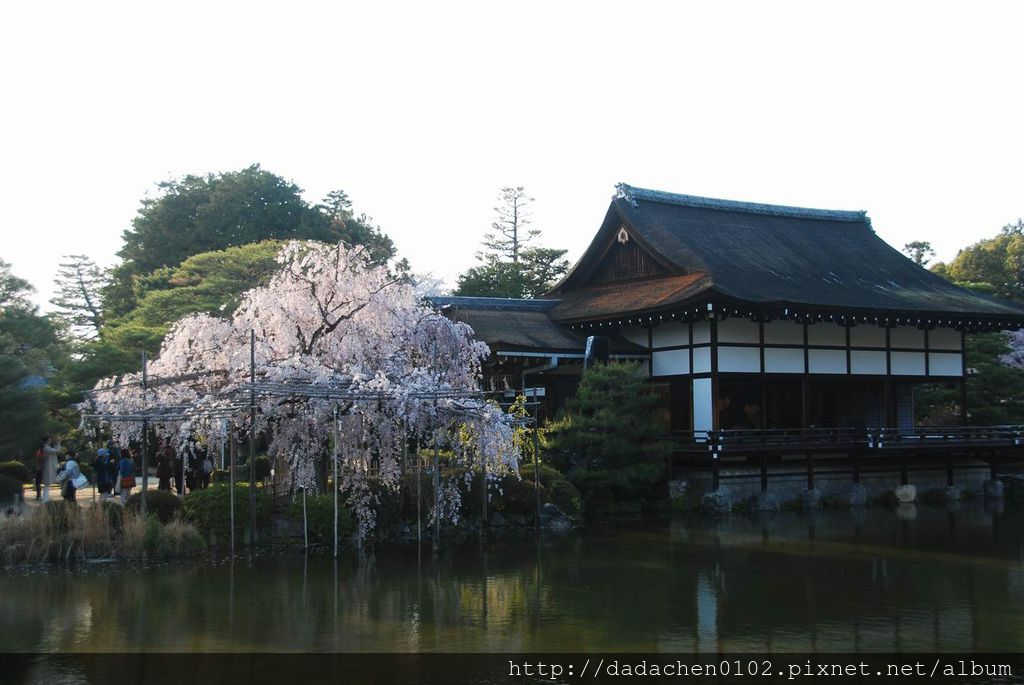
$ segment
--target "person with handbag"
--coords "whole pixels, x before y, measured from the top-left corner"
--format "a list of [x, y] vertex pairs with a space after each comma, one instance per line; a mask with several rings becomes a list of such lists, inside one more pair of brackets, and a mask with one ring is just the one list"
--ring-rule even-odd
[[63, 498], [68, 501], [76, 502], [76, 492], [87, 484], [88, 480], [82, 472], [77, 460], [77, 455], [75, 451], [69, 450], [67, 454], [67, 461], [63, 470], [57, 477], [57, 482], [64, 482], [62, 489]]
[[60, 448], [60, 442], [54, 443], [54, 439], [50, 436], [48, 436], [41, 447], [44, 457], [42, 472], [42, 500], [44, 503], [49, 501], [49, 491], [50, 487], [56, 480], [58, 468], [58, 456]]
[[120, 491], [122, 504], [126, 504], [131, 492], [135, 485], [135, 465], [128, 447], [121, 450], [121, 456], [118, 467]]
[[110, 467], [111, 456], [108, 448], [100, 448], [97, 452], [97, 456], [93, 463], [93, 467], [96, 481], [96, 487], [101, 500], [107, 499], [111, 496], [111, 492], [113, 488], [113, 482], [112, 471]]

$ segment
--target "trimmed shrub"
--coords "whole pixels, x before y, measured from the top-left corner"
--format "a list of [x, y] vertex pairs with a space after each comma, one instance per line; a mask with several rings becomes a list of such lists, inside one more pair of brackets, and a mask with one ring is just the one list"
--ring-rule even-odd
[[0, 476], [5, 476], [16, 480], [23, 484], [33, 482], [33, 476], [29, 468], [23, 463], [19, 461], [14, 460], [0, 463]]
[[[170, 492], [161, 490], [148, 490], [147, 495], [147, 515], [154, 515], [160, 523], [167, 524], [177, 518], [182, 510], [182, 500]], [[141, 500], [141, 491], [131, 495], [126, 502], [126, 508], [133, 513], [138, 514], [140, 510]]]
[[[415, 523], [417, 516], [416, 473], [403, 473], [401, 484], [401, 516], [403, 520]], [[425, 472], [420, 475], [420, 503], [422, 520], [426, 523], [433, 504], [433, 481], [431, 475]]]
[[[306, 502], [306, 510], [309, 538], [311, 542], [327, 544], [333, 543], [334, 529], [334, 519], [333, 498], [331, 493], [315, 495], [307, 495]], [[343, 540], [351, 536], [355, 529], [355, 524], [349, 509], [339, 502], [338, 519], [338, 533], [339, 539]], [[300, 524], [303, 520], [303, 504], [300, 492], [287, 508], [287, 517], [291, 520]]]
[[212, 484], [229, 484], [230, 480], [230, 471], [223, 469], [215, 469], [211, 475], [211, 480]]
[[[536, 499], [535, 484], [533, 480], [519, 479], [513, 476], [504, 476], [499, 480], [501, 493], [492, 500], [492, 505], [495, 510], [508, 515], [536, 515]], [[546, 489], [541, 486], [541, 502], [547, 501]]]
[[23, 483], [17, 479], [6, 475], [0, 475], [0, 503], [14, 502], [23, 491]]
[[[230, 487], [223, 485], [216, 485], [205, 489], [189, 492], [183, 500], [183, 510], [186, 516], [199, 530], [205, 536], [215, 535], [220, 544], [225, 544], [230, 536], [230, 514], [231, 502]], [[235, 484], [235, 531], [237, 540], [244, 543], [244, 532], [250, 521], [249, 490], [248, 484]], [[259, 531], [270, 527], [272, 506], [270, 494], [257, 487], [255, 501], [256, 524]]]
[[571, 518], [580, 518], [582, 514], [582, 499], [579, 490], [570, 482], [564, 479], [560, 479], [553, 482], [549, 490], [549, 502], [555, 505], [565, 514]]

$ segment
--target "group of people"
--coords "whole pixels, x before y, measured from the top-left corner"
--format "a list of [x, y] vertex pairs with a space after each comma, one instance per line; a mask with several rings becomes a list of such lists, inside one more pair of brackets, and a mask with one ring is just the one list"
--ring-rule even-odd
[[[63, 499], [75, 502], [77, 491], [88, 485], [88, 479], [82, 471], [77, 451], [68, 449], [65, 454], [66, 461], [62, 470], [59, 463], [61, 448], [60, 441], [48, 435], [41, 442], [36, 454], [35, 483], [36, 500], [49, 501], [51, 484], [60, 484]], [[99, 449], [92, 463], [97, 492], [102, 500], [119, 495], [122, 503], [126, 502], [136, 484], [136, 467], [130, 448], [121, 448], [109, 442], [107, 447]]]
[[174, 450], [170, 441], [164, 441], [157, 452], [156, 473], [158, 480], [158, 489], [170, 491], [172, 479], [175, 490], [181, 496], [186, 490], [204, 489], [209, 486], [214, 469], [214, 462], [206, 446], [200, 444], [193, 438], [189, 438], [183, 450]]
[[[206, 447], [190, 437], [183, 450], [175, 451], [169, 441], [164, 441], [157, 452], [156, 469], [159, 489], [170, 491], [172, 479], [178, 495], [182, 495], [187, 490], [203, 489], [209, 486], [214, 469], [214, 462]], [[49, 501], [51, 484], [60, 484], [62, 497], [69, 501], [75, 501], [77, 492], [88, 484], [88, 478], [83, 474], [76, 451], [68, 449], [65, 453], [66, 461], [62, 470], [60, 466], [61, 446], [59, 440], [47, 435], [41, 442], [36, 454], [35, 482], [36, 500]], [[97, 493], [102, 501], [119, 496], [122, 503], [126, 503], [136, 483], [136, 465], [131, 449], [109, 442], [106, 447], [98, 449], [92, 463]]]

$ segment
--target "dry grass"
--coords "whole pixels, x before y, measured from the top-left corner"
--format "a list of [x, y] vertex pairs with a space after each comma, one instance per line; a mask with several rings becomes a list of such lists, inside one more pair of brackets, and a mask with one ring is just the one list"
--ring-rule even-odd
[[205, 544], [196, 527], [179, 519], [163, 525], [153, 517], [144, 518], [113, 503], [80, 506], [56, 500], [23, 515], [0, 520], [0, 547], [3, 563], [7, 565], [22, 563], [100, 559], [170, 558], [197, 554], [205, 550]]

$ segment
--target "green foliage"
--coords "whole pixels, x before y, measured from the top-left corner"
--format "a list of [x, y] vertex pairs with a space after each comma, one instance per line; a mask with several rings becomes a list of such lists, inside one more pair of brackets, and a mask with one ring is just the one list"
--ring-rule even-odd
[[[148, 490], [147, 495], [147, 515], [155, 516], [160, 523], [166, 524], [178, 517], [183, 507], [181, 499], [170, 492], [163, 490]], [[130, 495], [125, 505], [127, 510], [137, 514], [140, 510], [141, 500], [141, 491]]]
[[578, 519], [581, 517], [583, 510], [583, 503], [581, 493], [572, 483], [564, 479], [553, 481], [548, 488], [548, 493], [549, 501], [556, 506], [565, 514], [571, 518]]
[[112, 500], [101, 500], [98, 504], [102, 511], [108, 526], [110, 530], [116, 533], [120, 533], [123, 529], [124, 519], [124, 506]]
[[[416, 472], [408, 472], [402, 475], [401, 486], [401, 518], [414, 523], [417, 519]], [[423, 472], [420, 476], [420, 511], [424, 524], [433, 505], [434, 492], [432, 479], [429, 474]]]
[[941, 263], [935, 265], [932, 270], [954, 282], [979, 286], [984, 290], [1003, 297], [1024, 301], [1024, 220], [1018, 219], [1015, 223], [1005, 225], [996, 237], [980, 241], [962, 250], [949, 264]]
[[657, 419], [658, 398], [652, 393], [646, 374], [640, 365], [627, 363], [611, 363], [590, 368], [584, 373], [575, 396], [567, 401], [564, 417], [550, 426], [555, 449], [569, 453], [574, 463], [580, 466], [597, 469], [619, 468], [641, 464], [660, 464], [666, 456], [666, 447], [656, 439], [664, 429]]
[[[324, 544], [333, 543], [334, 529], [334, 504], [332, 494], [308, 495], [306, 499], [306, 510], [309, 538], [311, 542]], [[349, 509], [339, 502], [338, 519], [338, 535], [341, 540], [351, 537], [355, 529], [355, 524]], [[289, 504], [287, 515], [289, 519], [301, 524], [303, 520], [303, 503], [301, 493]]]
[[0, 475], [12, 478], [23, 484], [32, 482], [33, 478], [31, 471], [24, 463], [14, 460], [0, 463]]
[[367, 245], [371, 255], [382, 263], [395, 254], [393, 244], [365, 215], [355, 217], [345, 192], [337, 191], [328, 195], [323, 204], [311, 205], [304, 201], [299, 186], [254, 165], [239, 171], [201, 176], [192, 175], [158, 184], [160, 195], [143, 200], [130, 230], [123, 232], [124, 245], [119, 254], [125, 262], [113, 270], [114, 284], [103, 293], [114, 315], [123, 315], [134, 307], [133, 279], [164, 267], [179, 264], [192, 255], [268, 240], [315, 240]]
[[48, 318], [41, 315], [28, 298], [34, 290], [26, 281], [13, 274], [9, 265], [0, 259], [0, 453], [24, 459], [33, 454], [42, 436], [49, 432], [49, 425], [45, 404], [48, 388], [38, 386], [53, 374], [54, 369], [65, 362], [67, 353], [58, 337], [58, 330]]
[[[183, 502], [183, 510], [186, 516], [205, 536], [216, 535], [219, 544], [226, 544], [230, 534], [230, 510], [231, 504], [230, 487], [222, 485], [216, 485], [205, 489], [193, 491], [187, 494]], [[248, 484], [235, 484], [235, 525], [236, 541], [244, 543], [243, 536], [250, 519], [249, 488]], [[256, 489], [256, 523], [258, 529], [265, 529], [270, 526], [272, 505], [270, 495], [261, 488]]]
[[230, 480], [230, 471], [225, 469], [215, 469], [211, 475], [211, 481], [214, 485], [229, 484]]
[[19, 479], [6, 475], [0, 474], [0, 503], [14, 502], [23, 491], [23, 484]]
[[663, 465], [652, 463], [639, 463], [615, 469], [589, 470], [581, 468], [574, 469], [567, 474], [568, 478], [577, 488], [581, 496], [584, 508], [588, 514], [608, 514], [617, 512], [625, 505], [629, 508], [652, 511], [660, 509], [668, 498], [667, 471]]
[[[492, 505], [495, 510], [507, 515], [521, 515], [532, 516], [536, 514], [536, 493], [535, 482], [531, 480], [521, 479], [511, 476], [502, 476], [499, 481], [500, 494], [492, 500]], [[540, 489], [541, 502], [549, 501], [546, 489], [542, 485]]]
[[519, 262], [511, 262], [492, 260], [482, 265], [472, 267], [458, 277], [457, 286], [452, 294], [464, 296], [523, 298], [536, 298], [548, 292], [559, 278], [568, 270], [568, 261], [563, 258], [567, 250], [544, 248], [530, 248], [523, 251]]
[[1024, 369], [1008, 366], [1000, 358], [1010, 350], [1006, 336], [1001, 333], [968, 334], [966, 346], [967, 367], [972, 371], [967, 380], [967, 391], [968, 423], [975, 425], [996, 425], [1024, 422]]
[[483, 243], [485, 249], [477, 255], [483, 264], [470, 269], [459, 277], [454, 295], [520, 298], [535, 298], [547, 292], [561, 276], [567, 272], [569, 264], [564, 258], [566, 250], [526, 246], [530, 242], [540, 236], [540, 231], [528, 228], [530, 221], [529, 205], [533, 202], [522, 187], [506, 187], [501, 189], [499, 206], [495, 207], [495, 220], [492, 224], [492, 232], [485, 235]]

